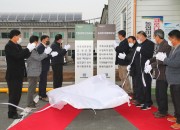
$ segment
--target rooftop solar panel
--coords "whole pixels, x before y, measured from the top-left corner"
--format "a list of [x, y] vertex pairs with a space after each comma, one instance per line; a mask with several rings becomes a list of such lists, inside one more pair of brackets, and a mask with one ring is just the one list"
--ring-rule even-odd
[[33, 20], [35, 20], [39, 21], [41, 19], [41, 15], [43, 14], [34, 14]]
[[33, 14], [28, 14], [25, 16], [25, 20], [33, 20]]
[[28, 20], [26, 21], [31, 20], [33, 20], [41, 22], [42, 20], [42, 22], [49, 21], [58, 22], [73, 21], [82, 20], [82, 14], [80, 13], [34, 13], [36, 14], [30, 13], [0, 13], [0, 21], [12, 21], [10, 22], [14, 21], [17, 22], [15, 21]]
[[15, 21], [17, 16], [18, 15], [11, 14], [10, 16], [9, 14], [8, 21]]

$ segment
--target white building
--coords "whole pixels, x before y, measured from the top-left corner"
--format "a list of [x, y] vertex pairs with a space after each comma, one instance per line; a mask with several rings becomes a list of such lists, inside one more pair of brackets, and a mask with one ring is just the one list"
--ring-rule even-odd
[[[165, 23], [180, 23], [180, 0], [108, 0], [108, 23], [111, 24], [116, 24], [116, 32], [123, 29], [124, 30], [126, 30], [127, 34], [127, 36], [134, 35], [139, 31], [142, 30], [146, 31], [146, 29], [144, 25], [143, 21], [149, 21], [153, 20], [151, 18], [160, 18], [163, 22], [160, 28], [162, 28], [163, 30], [164, 24]], [[155, 27], [153, 24], [152, 30], [157, 27]], [[147, 16], [149, 17], [144, 17]], [[152, 31], [151, 34], [153, 33]]]

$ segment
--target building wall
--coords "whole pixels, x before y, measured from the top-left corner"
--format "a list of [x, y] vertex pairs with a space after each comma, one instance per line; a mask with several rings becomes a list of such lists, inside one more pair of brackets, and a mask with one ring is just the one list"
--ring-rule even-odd
[[[133, 5], [133, 0], [108, 0], [108, 23], [111, 24], [116, 24], [116, 32], [118, 32], [118, 31], [123, 29], [122, 18], [123, 18], [122, 14], [124, 10], [125, 8], [126, 10], [126, 21], [127, 19], [126, 28], [127, 36], [132, 35], [133, 30], [132, 29], [132, 24], [133, 12], [133, 8], [132, 3]], [[116, 37], [117, 39], [117, 36]]]
[[[136, 32], [142, 30], [142, 16], [163, 16], [163, 21], [166, 22], [171, 22], [180, 23], [180, 0], [137, 0], [136, 25]], [[127, 36], [132, 35], [133, 35], [133, 16], [134, 0], [108, 0], [108, 14], [109, 18], [108, 23], [111, 24], [116, 24], [116, 32], [117, 32], [122, 29], [123, 29], [122, 24], [122, 11], [125, 9], [123, 8], [127, 8], [127, 19], [126, 17], [127, 22], [127, 26], [126, 30], [127, 32]]]
[[137, 31], [138, 31], [142, 29], [141, 24], [142, 26], [141, 17], [144, 16], [163, 16], [164, 18], [163, 17], [164, 22], [173, 22], [180, 23], [180, 0], [137, 0], [137, 23], [136, 21], [137, 27]]

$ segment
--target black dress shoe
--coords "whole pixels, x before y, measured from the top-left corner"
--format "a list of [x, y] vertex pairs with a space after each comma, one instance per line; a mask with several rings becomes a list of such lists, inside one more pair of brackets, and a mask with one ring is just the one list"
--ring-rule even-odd
[[159, 111], [155, 111], [157, 112], [153, 112], [153, 115], [159, 114]]
[[14, 119], [18, 119], [22, 118], [23, 115], [15, 114], [10, 115], [9, 113], [8, 118]]

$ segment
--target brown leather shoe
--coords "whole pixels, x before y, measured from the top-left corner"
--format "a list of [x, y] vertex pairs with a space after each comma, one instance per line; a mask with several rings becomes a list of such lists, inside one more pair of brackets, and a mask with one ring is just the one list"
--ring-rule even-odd
[[176, 122], [178, 120], [174, 117], [167, 118], [167, 120], [171, 122]]
[[167, 114], [156, 113], [154, 116], [156, 117], [154, 118], [163, 118], [167, 116]]
[[176, 129], [180, 129], [180, 124], [178, 123], [174, 123], [176, 124], [171, 125], [171, 128]]

